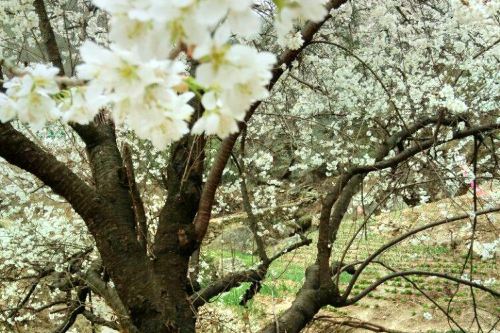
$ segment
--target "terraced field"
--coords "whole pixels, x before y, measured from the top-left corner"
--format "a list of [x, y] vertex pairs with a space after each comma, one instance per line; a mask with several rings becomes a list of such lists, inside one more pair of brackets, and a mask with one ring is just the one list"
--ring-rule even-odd
[[[359, 326], [360, 320], [380, 325], [390, 331], [415, 332], [450, 332], [449, 321], [442, 311], [446, 311], [466, 331], [476, 331], [478, 327], [473, 324], [474, 313], [470, 287], [457, 287], [457, 283], [436, 277], [412, 276], [407, 278], [399, 277], [388, 281], [353, 306], [346, 308], [329, 308], [322, 310], [308, 331], [313, 332], [331, 332], [338, 327], [338, 322], [348, 323], [352, 326]], [[245, 308], [238, 305], [249, 284], [245, 284], [218, 297], [204, 311], [212, 312], [211, 322], [201, 322], [200, 326], [212, 332], [253, 332], [262, 321], [272, 320], [274, 316], [288, 307], [302, 284], [306, 267], [315, 260], [316, 251], [314, 242], [310, 246], [301, 248], [284, 256], [272, 264], [271, 268], [259, 294]], [[438, 227], [421, 237], [408, 240], [389, 250], [377, 259], [386, 266], [399, 271], [413, 270], [443, 273], [459, 278], [467, 278], [471, 275], [470, 261], [464, 266], [468, 249], [465, 244], [450, 244], [437, 245], [428, 241], [432, 238], [444, 238], [453, 229], [456, 235], [465, 223], [459, 222], [455, 226]], [[367, 234], [357, 238], [344, 262], [350, 263], [364, 259], [385, 243], [394, 238], [392, 234], [379, 232], [372, 226]], [[500, 301], [483, 291], [474, 291], [474, 297], [482, 328], [485, 332], [499, 330], [498, 319], [500, 315]], [[483, 260], [473, 255], [472, 280], [498, 291], [500, 286], [499, 257]], [[258, 260], [256, 256], [227, 248], [209, 248], [209, 259], [216, 262], [223, 262], [227, 265], [234, 264], [235, 271], [241, 266], [252, 266]], [[364, 271], [353, 290], [353, 295], [360, 292], [376, 280], [391, 272], [379, 264], [372, 264]], [[345, 222], [339, 232], [334, 252], [338, 258], [362, 220]], [[431, 212], [435, 204], [417, 211], [414, 221], [405, 227], [412, 228], [422, 223], [422, 214]], [[343, 272], [340, 277], [341, 289], [346, 286], [352, 276]], [[479, 226], [496, 228], [491, 218], [487, 220], [480, 220]], [[381, 218], [394, 218], [394, 213], [376, 219], [376, 226], [383, 222]], [[313, 231], [308, 236], [316, 241], [317, 233]], [[367, 331], [362, 328], [350, 328], [356, 332]], [[409, 212], [399, 212], [400, 217]], [[483, 237], [480, 232], [476, 237]], [[241, 322], [247, 323], [241, 327]]]

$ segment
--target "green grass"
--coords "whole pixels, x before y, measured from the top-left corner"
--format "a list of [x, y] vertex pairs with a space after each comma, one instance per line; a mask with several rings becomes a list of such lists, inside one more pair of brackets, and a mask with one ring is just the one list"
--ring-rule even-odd
[[[315, 261], [316, 249], [313, 245], [304, 247], [273, 262], [257, 296], [247, 304], [246, 311], [258, 317], [257, 312], [264, 316], [268, 311], [269, 302], [281, 303], [284, 299], [291, 300], [303, 284], [306, 267]], [[461, 275], [461, 267], [464, 261], [460, 259], [461, 253], [457, 253], [444, 246], [434, 246], [423, 244], [415, 245], [408, 243], [403, 243], [385, 252], [379, 257], [387, 264], [399, 270], [417, 270], [441, 272], [457, 276]], [[375, 307], [374, 303], [382, 301], [395, 303], [408, 309], [413, 316], [420, 316], [422, 309], [432, 310], [432, 305], [426, 304], [427, 300], [406, 280], [402, 278], [396, 278], [387, 282], [358, 304], [359, 307]], [[393, 237], [389, 236], [370, 234], [367, 241], [363, 237], [347, 254], [344, 262], [352, 262], [362, 260]], [[432, 279], [421, 276], [412, 276], [408, 278], [429, 293], [439, 302], [446, 302], [449, 296], [447, 290], [455, 291], [455, 284], [441, 279]], [[258, 256], [247, 253], [212, 248], [208, 252], [211, 258], [217, 262], [222, 258], [226, 259], [232, 258], [249, 268], [256, 265], [259, 261]], [[376, 280], [387, 275], [388, 271], [377, 265], [371, 265], [366, 268], [354, 287], [354, 294], [358, 293]], [[228, 306], [238, 312], [242, 309], [239, 305], [242, 297], [250, 285], [246, 283], [222, 295], [213, 301]], [[340, 230], [332, 252], [333, 256], [332, 260], [339, 259], [346, 243], [350, 238], [352, 226], [345, 222], [346, 230]], [[484, 262], [475, 260], [474, 278], [483, 279], [493, 277], [492, 272], [496, 270], [494, 262]], [[468, 307], [462, 301], [471, 297], [461, 288], [456, 296], [457, 300], [454, 304], [452, 311], [463, 313], [462, 309]], [[340, 275], [340, 283], [339, 287], [341, 291], [352, 277], [346, 273]], [[313, 240], [313, 244], [317, 238], [317, 232], [313, 232], [309, 235]], [[499, 280], [491, 287], [498, 290]], [[338, 311], [333, 308], [327, 310]]]
[[302, 282], [304, 278], [305, 274], [305, 268], [289, 262], [277, 261], [271, 264], [268, 274], [269, 277], [273, 278], [277, 278], [285, 280], [290, 280], [296, 282]]
[[234, 288], [227, 292], [222, 294], [214, 299], [216, 300], [216, 301], [224, 304], [230, 306], [239, 306], [239, 304], [243, 295], [245, 294], [246, 290], [250, 287], [251, 283], [243, 283], [238, 287]]
[[276, 298], [280, 298], [288, 295], [296, 293], [299, 289], [300, 285], [291, 286], [283, 282], [278, 282], [274, 283], [264, 283], [261, 288], [260, 293], [263, 295], [268, 295]]

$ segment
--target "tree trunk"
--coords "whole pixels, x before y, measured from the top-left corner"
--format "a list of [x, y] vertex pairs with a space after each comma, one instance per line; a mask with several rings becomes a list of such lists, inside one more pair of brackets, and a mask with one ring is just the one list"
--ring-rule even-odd
[[166, 288], [161, 287], [157, 289], [156, 300], [161, 300], [160, 308], [149, 301], [145, 303], [146, 307], [133, 309], [131, 312], [131, 318], [139, 333], [194, 333], [196, 320], [195, 314], [188, 300], [188, 296], [183, 287], [173, 283], [173, 280], [170, 289], [168, 284], [162, 284], [168, 287]]
[[[167, 199], [161, 212], [152, 250], [154, 257], [151, 263], [151, 271], [154, 282], [152, 299], [141, 308], [133, 309], [131, 313], [132, 319], [140, 333], [168, 333], [172, 332], [189, 333], [195, 332], [196, 316], [196, 311], [190, 302], [189, 297], [192, 289], [188, 277], [188, 273], [190, 257], [197, 245], [195, 241], [194, 228], [192, 223], [198, 208], [201, 191], [205, 156], [204, 152], [205, 138], [186, 137], [171, 146], [170, 159], [166, 172], [165, 184], [167, 192]], [[195, 103], [194, 108], [201, 112], [200, 105]]]

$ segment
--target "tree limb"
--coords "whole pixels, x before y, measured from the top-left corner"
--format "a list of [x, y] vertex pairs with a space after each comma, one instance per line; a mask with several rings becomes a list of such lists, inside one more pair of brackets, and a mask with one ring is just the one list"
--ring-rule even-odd
[[91, 219], [104, 204], [97, 192], [85, 183], [64, 164], [60, 162], [51, 154], [43, 150], [16, 129], [10, 123], [4, 124], [0, 123], [0, 155], [10, 163], [36, 176], [52, 189], [56, 193], [65, 198], [83, 219]]
[[[240, 123], [240, 131], [231, 135], [224, 140], [220, 149], [215, 159], [212, 169], [209, 174], [201, 196], [198, 212], [194, 222], [197, 241], [201, 243], [207, 231], [216, 191], [219, 185], [224, 170], [233, 148], [239, 135], [261, 103], [260, 101], [253, 104], [247, 112], [245, 117], [244, 122]], [[310, 22], [305, 25], [301, 32], [302, 34], [303, 44], [298, 50], [285, 50], [278, 59], [276, 66], [272, 72], [272, 77], [267, 89], [271, 90], [284, 72], [283, 67], [289, 68], [292, 63], [305, 48], [310, 45], [313, 38], [323, 25], [330, 17], [328, 14], [321, 22]], [[325, 5], [328, 12], [339, 7], [344, 4], [348, 0], [331, 0]]]
[[80, 314], [82, 315], [90, 322], [96, 325], [101, 326], [105, 326], [118, 331], [120, 330], [120, 327], [115, 322], [106, 320], [107, 319], [102, 318], [87, 310], [85, 310]]
[[203, 305], [219, 294], [230, 290], [238, 286], [244, 282], [252, 282], [261, 281], [265, 278], [268, 269], [271, 263], [287, 253], [304, 246], [311, 244], [312, 240], [305, 238], [298, 242], [289, 246], [273, 255], [269, 260], [269, 261], [261, 263], [257, 268], [233, 273], [226, 276], [214, 282], [199, 292], [192, 295], [191, 297], [191, 301], [194, 307], [197, 308]]
[[60, 71], [61, 75], [64, 75], [64, 67], [59, 48], [57, 44], [56, 38], [47, 13], [45, 5], [44, 0], [34, 0], [34, 5], [35, 11], [38, 17], [38, 22], [41, 35], [48, 55], [49, 61], [53, 63]]
[[121, 300], [115, 289], [108, 285], [101, 279], [100, 274], [103, 268], [100, 260], [93, 262], [85, 274], [81, 277], [93, 292], [103, 298], [106, 303], [114, 312], [117, 316], [119, 325], [125, 332], [132, 333], [137, 332], [137, 328], [133, 324], [127, 309]]
[[132, 158], [132, 154], [130, 146], [128, 144], [124, 144], [122, 150], [124, 165], [126, 170], [129, 189], [130, 195], [132, 200], [133, 208], [135, 214], [136, 230], [137, 237], [139, 242], [145, 251], [147, 250], [148, 246], [148, 232], [146, 215], [144, 206], [139, 189], [136, 182], [133, 163]]
[[[396, 238], [390, 242], [384, 245], [377, 250], [364, 261], [363, 261], [348, 285], [342, 296], [343, 299], [346, 300], [350, 293], [355, 283], [360, 275], [367, 266], [381, 254], [390, 248], [406, 239], [415, 234], [420, 232], [443, 224], [450, 223], [462, 220], [470, 217], [469, 214], [462, 214], [451, 218], [446, 218], [436, 222], [417, 228], [406, 233]], [[496, 206], [491, 208], [475, 212], [477, 216], [487, 214], [498, 211], [500, 211], [500, 206]]]

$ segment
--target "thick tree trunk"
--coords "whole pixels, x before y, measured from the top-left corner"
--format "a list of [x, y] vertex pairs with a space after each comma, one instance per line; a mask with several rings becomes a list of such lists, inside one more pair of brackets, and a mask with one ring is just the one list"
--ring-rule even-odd
[[322, 307], [328, 304], [334, 304], [339, 297], [338, 290], [332, 285], [328, 288], [320, 288], [319, 265], [314, 265], [307, 268], [306, 273], [306, 279], [303, 286], [297, 294], [295, 299], [289, 309], [288, 309], [275, 320], [263, 328], [259, 333], [298, 333], [310, 322]]
[[[153, 287], [154, 293], [159, 306], [154, 305], [155, 301], [151, 302], [151, 308], [140, 309], [131, 313], [132, 319], [141, 333], [168, 333], [172, 332], [189, 333], [195, 332], [196, 312], [189, 299], [191, 291], [188, 275], [190, 256], [197, 245], [195, 241], [194, 228], [192, 223], [198, 208], [201, 191], [205, 155], [204, 153], [205, 141], [203, 137], [186, 137], [171, 146], [169, 165], [166, 170], [166, 181], [167, 199], [161, 213], [152, 251], [154, 257], [151, 263], [151, 271], [155, 282]], [[200, 105], [194, 104], [195, 109], [201, 113]]]
[[195, 315], [191, 307], [186, 294], [179, 285], [172, 285], [172, 289], [158, 288], [158, 294], [156, 298], [162, 300], [161, 309], [149, 302], [150, 307], [147, 308], [137, 309], [131, 313], [131, 318], [137, 329], [137, 333], [195, 333]]

